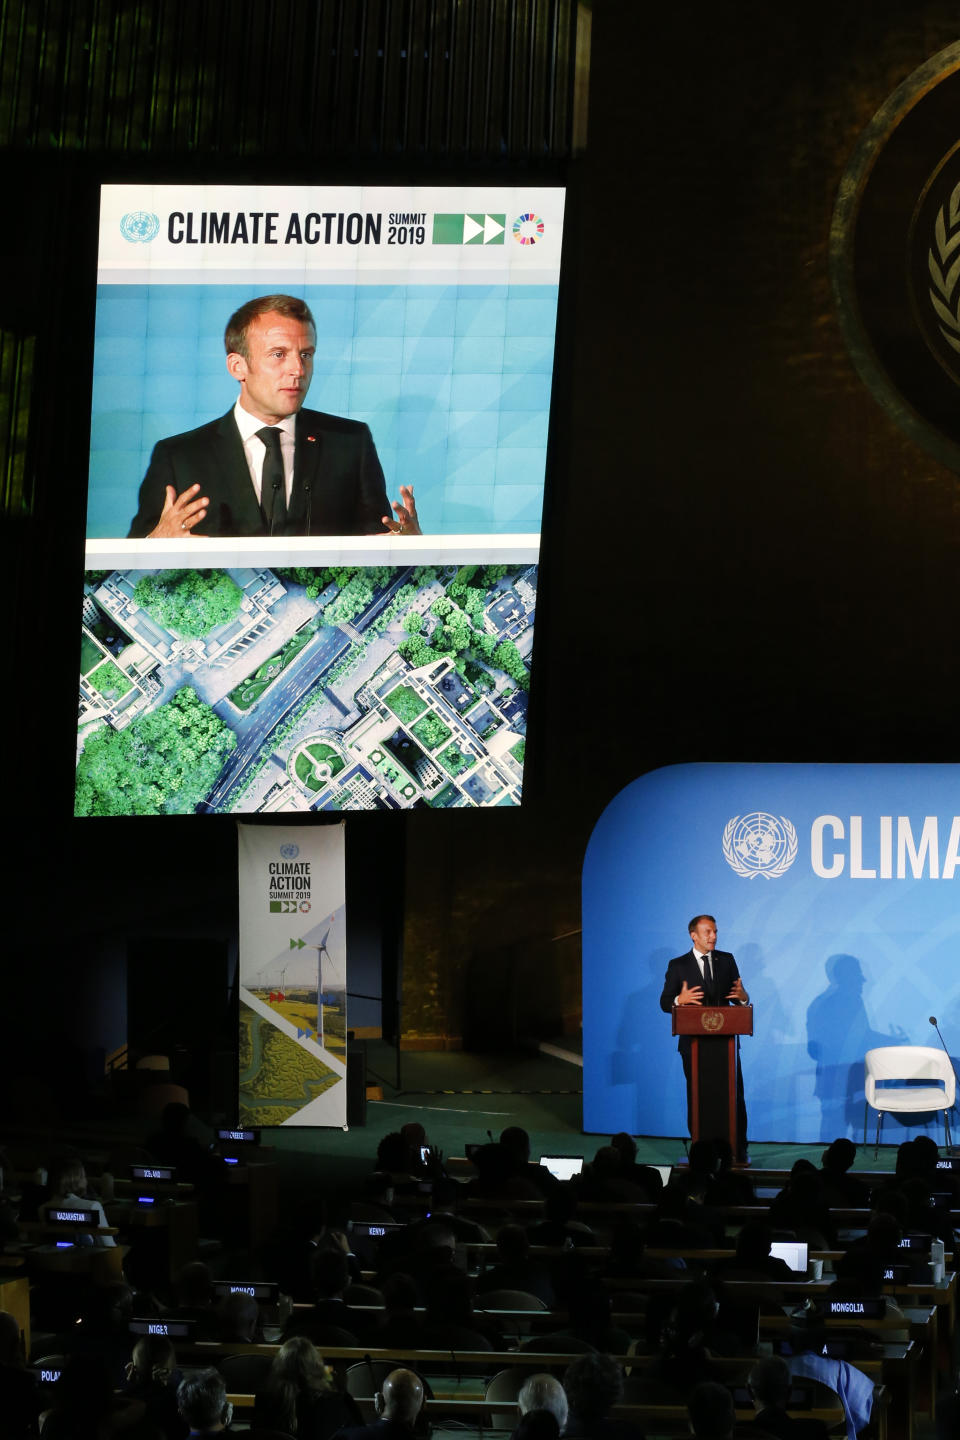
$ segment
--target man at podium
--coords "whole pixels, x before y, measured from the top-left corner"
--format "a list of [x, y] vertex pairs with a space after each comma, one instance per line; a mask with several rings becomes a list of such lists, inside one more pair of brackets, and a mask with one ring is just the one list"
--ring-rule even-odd
[[[698, 1006], [747, 1005], [749, 1001], [733, 954], [716, 950], [717, 924], [713, 915], [701, 914], [691, 919], [688, 928], [693, 948], [668, 963], [660, 1004], [662, 1010], [667, 1014], [676, 1006], [694, 1005]], [[737, 1063], [737, 1160], [743, 1162], [747, 1157], [747, 1121], [739, 1057]], [[677, 1041], [686, 1080], [688, 1130], [692, 1133], [691, 1051], [693, 1042], [690, 1035], [680, 1035]]]

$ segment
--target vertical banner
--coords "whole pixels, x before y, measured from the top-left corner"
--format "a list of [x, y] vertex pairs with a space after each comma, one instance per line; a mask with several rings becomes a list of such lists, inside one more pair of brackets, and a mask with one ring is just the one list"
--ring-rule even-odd
[[239, 1048], [238, 1123], [242, 1126], [301, 1125], [346, 1126], [346, 963], [344, 825], [329, 826], [265, 827], [239, 824]]

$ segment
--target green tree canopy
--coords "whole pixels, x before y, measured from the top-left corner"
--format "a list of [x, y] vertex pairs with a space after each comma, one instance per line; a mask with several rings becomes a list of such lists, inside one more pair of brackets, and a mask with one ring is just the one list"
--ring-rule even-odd
[[218, 626], [232, 620], [239, 612], [244, 593], [224, 571], [168, 570], [143, 575], [134, 586], [134, 600], [159, 624], [184, 638], [199, 638]]

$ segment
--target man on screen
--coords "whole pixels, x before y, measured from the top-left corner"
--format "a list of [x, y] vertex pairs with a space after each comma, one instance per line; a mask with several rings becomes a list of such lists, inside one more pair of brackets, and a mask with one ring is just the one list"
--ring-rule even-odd
[[391, 516], [382, 470], [368, 426], [360, 422], [302, 408], [312, 377], [317, 328], [304, 300], [277, 293], [250, 300], [231, 316], [225, 331], [226, 365], [241, 389], [235, 407], [219, 420], [157, 442], [140, 489], [138, 512], [131, 525], [128, 538], [180, 538], [186, 536], [343, 535], [420, 534], [412, 488], [403, 485]]
[[[688, 927], [693, 947], [684, 954], [669, 961], [660, 1000], [661, 1009], [668, 1014], [674, 1006], [695, 1005], [747, 1005], [749, 997], [743, 986], [734, 955], [716, 950], [717, 926], [714, 916], [703, 914], [694, 917]], [[741, 1071], [738, 1057], [737, 1073], [737, 1159], [744, 1162], [747, 1152], [747, 1122]], [[686, 1082], [688, 1130], [692, 1130], [691, 1059], [692, 1036], [679, 1036], [678, 1041]]]

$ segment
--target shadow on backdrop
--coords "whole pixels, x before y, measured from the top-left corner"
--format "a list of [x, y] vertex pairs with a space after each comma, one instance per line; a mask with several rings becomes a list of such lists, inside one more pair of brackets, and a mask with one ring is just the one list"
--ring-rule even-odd
[[[807, 1013], [807, 1049], [816, 1066], [814, 1093], [820, 1106], [820, 1139], [826, 1142], [845, 1135], [855, 1140], [862, 1139], [864, 1104], [864, 1056], [867, 1050], [877, 1046], [907, 1042], [907, 1035], [899, 1026], [885, 1034], [875, 1030], [868, 1019], [863, 992], [867, 982], [859, 958], [843, 953], [831, 955], [826, 961], [827, 988], [812, 1001]], [[920, 1117], [913, 1116], [914, 1125]]]
[[[648, 979], [640, 988], [625, 996], [615, 1039], [615, 1046], [610, 1053], [610, 1085], [615, 1086], [628, 1085], [634, 1087], [635, 1097], [631, 1107], [634, 1122], [633, 1134], [649, 1134], [650, 1088], [657, 1083], [657, 1073], [651, 1055], [651, 1032], [658, 1033], [663, 1026], [671, 1048], [677, 1044], [670, 1035], [670, 1019], [660, 1011], [659, 1002], [667, 966], [674, 953], [669, 949], [662, 947], [651, 952], [647, 958]], [[686, 1121], [682, 1118], [677, 1123], [684, 1128], [675, 1133], [683, 1133]]]

